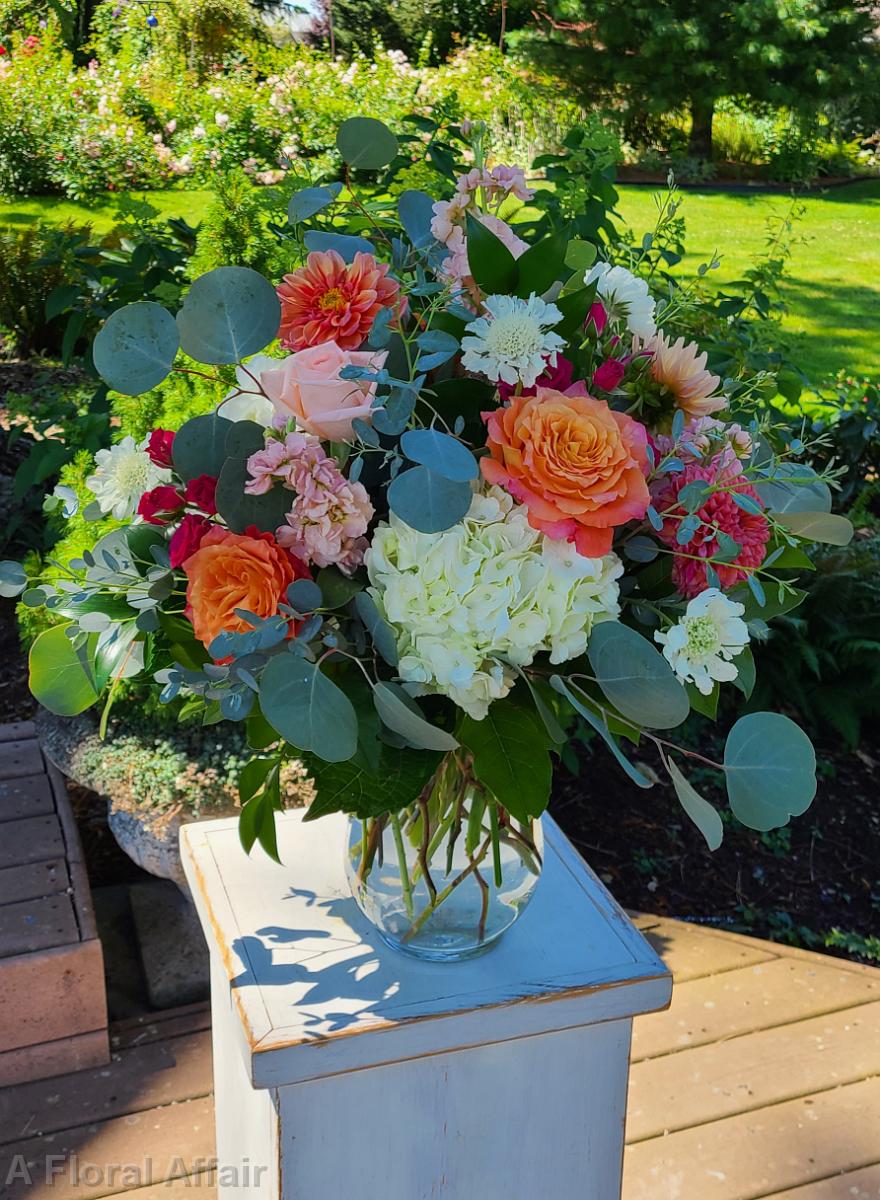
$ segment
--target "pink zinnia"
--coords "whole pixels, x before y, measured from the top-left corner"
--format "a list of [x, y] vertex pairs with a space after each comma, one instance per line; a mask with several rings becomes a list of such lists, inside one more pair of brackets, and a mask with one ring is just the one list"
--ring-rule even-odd
[[398, 303], [400, 288], [396, 280], [387, 278], [389, 266], [378, 262], [371, 254], [357, 252], [352, 263], [347, 264], [335, 250], [310, 253], [305, 266], [285, 276], [277, 290], [282, 310], [279, 334], [282, 345], [289, 349], [297, 350], [333, 341], [343, 350], [356, 350], [365, 340], [379, 311], [385, 307], [395, 307]]
[[[741, 547], [732, 561], [711, 563], [723, 589], [729, 589], [745, 579], [764, 559], [771, 528], [764, 514], [748, 512], [734, 503], [733, 492], [761, 503], [754, 488], [734, 471], [724, 470], [719, 458], [707, 467], [692, 462], [679, 474], [664, 477], [654, 496], [654, 506], [664, 517], [664, 525], [658, 535], [674, 552], [672, 579], [679, 591], [686, 597], [694, 597], [707, 588], [706, 561], [722, 553], [716, 530], [726, 534]], [[689, 515], [684, 507], [676, 504], [679, 493], [686, 485], [697, 481], [725, 485], [725, 490], [713, 492], [693, 515], [701, 520], [701, 526], [688, 542], [679, 545], [677, 538], [680, 522]]]
[[346, 480], [333, 459], [326, 454], [318, 438], [312, 435], [294, 432], [287, 435], [284, 441], [273, 442], [249, 458], [247, 468], [253, 480], [244, 488], [248, 494], [263, 494], [277, 481], [296, 494], [286, 518], [287, 525], [279, 527], [276, 536], [279, 543], [300, 559], [320, 567], [332, 565], [349, 574], [361, 564], [367, 545], [366, 532], [375, 510], [363, 485]]

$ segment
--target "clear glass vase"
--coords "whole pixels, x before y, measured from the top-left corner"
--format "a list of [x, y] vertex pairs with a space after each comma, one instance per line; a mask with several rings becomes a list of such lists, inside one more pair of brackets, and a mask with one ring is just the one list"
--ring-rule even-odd
[[447, 760], [422, 795], [404, 810], [375, 818], [350, 820], [346, 864], [353, 895], [362, 911], [391, 947], [420, 958], [435, 961], [457, 961], [484, 952], [517, 920], [534, 892], [542, 869], [543, 841], [540, 819], [518, 823], [474, 780], [467, 768], [454, 759]]

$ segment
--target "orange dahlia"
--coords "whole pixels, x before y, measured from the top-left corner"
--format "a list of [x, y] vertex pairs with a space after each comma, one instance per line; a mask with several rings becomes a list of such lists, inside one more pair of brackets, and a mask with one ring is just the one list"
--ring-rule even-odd
[[343, 350], [356, 350], [366, 338], [377, 314], [383, 307], [396, 307], [400, 291], [398, 281], [387, 277], [389, 266], [379, 262], [370, 254], [358, 252], [350, 264], [346, 264], [338, 252], [330, 250], [310, 253], [305, 266], [285, 276], [277, 291], [282, 308], [279, 338], [287, 349], [297, 350], [333, 341]]

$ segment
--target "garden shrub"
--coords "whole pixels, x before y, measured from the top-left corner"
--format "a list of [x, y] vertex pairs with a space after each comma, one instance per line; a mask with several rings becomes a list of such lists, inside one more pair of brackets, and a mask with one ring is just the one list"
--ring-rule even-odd
[[826, 548], [814, 555], [815, 573], [801, 578], [800, 585], [807, 593], [800, 607], [776, 619], [766, 641], [753, 643], [758, 683], [751, 703], [758, 708], [794, 708], [805, 723], [817, 730], [830, 725], [851, 747], [859, 743], [864, 722], [880, 715], [880, 527], [862, 530], [848, 548]]

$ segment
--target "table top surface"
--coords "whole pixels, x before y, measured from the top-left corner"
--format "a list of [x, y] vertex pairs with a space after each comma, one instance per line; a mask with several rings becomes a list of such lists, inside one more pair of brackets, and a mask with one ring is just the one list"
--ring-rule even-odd
[[628, 1016], [666, 1006], [671, 989], [665, 966], [551, 820], [545, 818], [545, 860], [541, 881], [525, 913], [487, 954], [458, 963], [426, 963], [388, 948], [354, 902], [345, 874], [346, 820], [339, 816], [303, 823], [301, 812], [291, 810], [278, 818], [279, 866], [256, 847], [249, 858], [240, 846], [236, 818], [190, 824], [180, 831], [184, 865], [212, 954], [224, 968], [241, 1022], [246, 1056], [337, 1042], [367, 1042], [353, 1033], [408, 1031], [398, 1046], [385, 1038], [380, 1056], [407, 1052], [414, 1024], [421, 1026], [419, 1042], [442, 1050], [451, 1036], [446, 1018], [456, 1018], [456, 1039], [497, 1029], [500, 1038], [552, 1031], [564, 1016], [569, 1025]]

